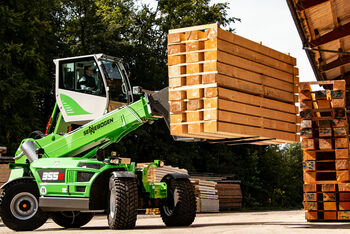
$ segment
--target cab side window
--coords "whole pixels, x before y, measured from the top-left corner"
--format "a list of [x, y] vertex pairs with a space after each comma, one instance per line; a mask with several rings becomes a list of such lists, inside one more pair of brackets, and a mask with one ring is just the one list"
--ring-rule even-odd
[[106, 96], [106, 94], [102, 78], [100, 72], [96, 63], [93, 59], [83, 59], [85, 60], [79, 59], [81, 60], [69, 61], [60, 61], [60, 73], [59, 88], [84, 93], [100, 96]]

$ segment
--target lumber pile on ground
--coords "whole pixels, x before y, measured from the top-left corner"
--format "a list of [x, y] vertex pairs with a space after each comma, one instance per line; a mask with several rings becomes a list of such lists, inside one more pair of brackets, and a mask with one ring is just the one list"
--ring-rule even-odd
[[168, 37], [169, 100], [171, 131], [171, 135], [209, 139], [217, 139], [249, 137], [252, 143], [252, 137], [256, 140], [253, 144], [275, 144], [299, 141], [297, 119], [298, 108], [294, 105], [297, 101], [298, 83], [298, 71], [295, 58], [279, 52], [219, 28], [217, 24], [206, 25], [170, 30]]
[[[240, 209], [242, 205], [242, 193], [240, 184], [241, 182], [233, 179], [234, 175], [223, 174], [203, 173], [191, 173], [191, 179], [192, 183], [199, 181], [202, 183], [216, 183], [215, 188], [217, 196], [210, 198], [214, 199], [218, 198], [219, 202], [219, 211], [235, 210]], [[198, 197], [199, 192], [200, 191], [196, 190], [196, 196]], [[211, 191], [215, 189], [212, 187]]]
[[[301, 131], [303, 154], [304, 184], [304, 207], [306, 211], [306, 219], [309, 221], [350, 220], [350, 182], [349, 159], [349, 133], [348, 122], [346, 112], [346, 102], [345, 81], [341, 80], [339, 81], [300, 82], [300, 92], [299, 96], [300, 100]], [[314, 91], [311, 85], [322, 84], [325, 90]]]
[[220, 211], [241, 209], [242, 203], [242, 194], [241, 190], [240, 183], [233, 182], [231, 181], [219, 181], [216, 186], [216, 188], [218, 192], [219, 203]]
[[196, 179], [192, 179], [191, 181], [194, 187], [195, 191], [197, 207], [197, 212], [219, 212], [219, 201], [217, 191], [215, 187], [216, 187], [217, 183], [213, 181], [209, 181]]
[[[175, 173], [188, 174], [188, 171], [185, 169], [181, 169], [177, 167], [168, 166], [164, 165], [166, 166], [156, 168], [152, 165], [149, 170], [148, 173], [148, 180], [151, 182], [160, 182], [163, 178], [166, 175], [170, 173]], [[147, 167], [150, 163], [137, 163], [136, 167], [139, 168], [143, 168]]]
[[0, 156], [1, 156], [5, 155], [7, 151], [7, 147], [0, 146]]

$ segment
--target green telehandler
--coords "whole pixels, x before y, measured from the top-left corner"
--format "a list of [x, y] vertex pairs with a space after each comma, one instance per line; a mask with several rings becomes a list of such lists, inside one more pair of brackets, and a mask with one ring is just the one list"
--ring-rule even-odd
[[[159, 182], [150, 181], [148, 175], [150, 167], [162, 167], [164, 162], [157, 160], [143, 168], [137, 168], [135, 162], [127, 162], [118, 156], [106, 156], [105, 149], [110, 145], [119, 141], [126, 135], [146, 123], [163, 117], [169, 125], [168, 88], [156, 92], [144, 91], [138, 86], [131, 88], [126, 71], [120, 59], [102, 54], [88, 55], [54, 60], [56, 71], [55, 87], [56, 103], [45, 133], [33, 131], [28, 138], [23, 140], [15, 154], [15, 162], [9, 164], [11, 171], [9, 180], [1, 187], [3, 191], [0, 198], [0, 215], [3, 222], [8, 228], [18, 231], [33, 230], [43, 225], [50, 216], [55, 223], [65, 228], [80, 227], [88, 223], [96, 213], [103, 212], [107, 214], [108, 225], [112, 229], [130, 229], [135, 227], [138, 209], [151, 208], [159, 208], [163, 222], [168, 226], [188, 226], [194, 221], [196, 213], [196, 204], [194, 191], [187, 174], [172, 173], [167, 175]], [[183, 138], [178, 140], [189, 141], [195, 140]]]

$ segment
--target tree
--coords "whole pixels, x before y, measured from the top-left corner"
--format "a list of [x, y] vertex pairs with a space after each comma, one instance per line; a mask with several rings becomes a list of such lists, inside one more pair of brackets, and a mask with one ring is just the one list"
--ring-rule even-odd
[[36, 129], [43, 129], [44, 125], [44, 121], [53, 105], [52, 99], [53, 93], [53, 66], [52, 59], [56, 56], [56, 52], [60, 47], [58, 38], [56, 36], [55, 31], [57, 28], [56, 14], [59, 10], [59, 4], [55, 0], [45, 1], [41, 0], [35, 1], [23, 0], [25, 1], [2, 1], [0, 4], [0, 17], [2, 24], [7, 26], [0, 28], [0, 68], [1, 72], [0, 85], [0, 143], [8, 147], [10, 152], [13, 152], [19, 144], [20, 140], [28, 136], [28, 133]]

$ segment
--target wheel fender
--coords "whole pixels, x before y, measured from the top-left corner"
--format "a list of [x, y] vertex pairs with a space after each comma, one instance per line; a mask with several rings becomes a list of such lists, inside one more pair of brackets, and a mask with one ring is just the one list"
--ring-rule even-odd
[[170, 173], [166, 175], [162, 178], [161, 182], [165, 182], [170, 180], [173, 179], [188, 179], [191, 177], [187, 174], [179, 173]]
[[14, 182], [21, 180], [35, 181], [34, 180], [34, 178], [32, 177], [27, 176], [25, 177], [21, 177], [13, 179], [9, 181], [8, 181], [0, 187], [0, 189], [7, 189], [5, 188]]
[[118, 178], [136, 178], [135, 174], [131, 172], [127, 171], [113, 171], [112, 174], [113, 175]]

